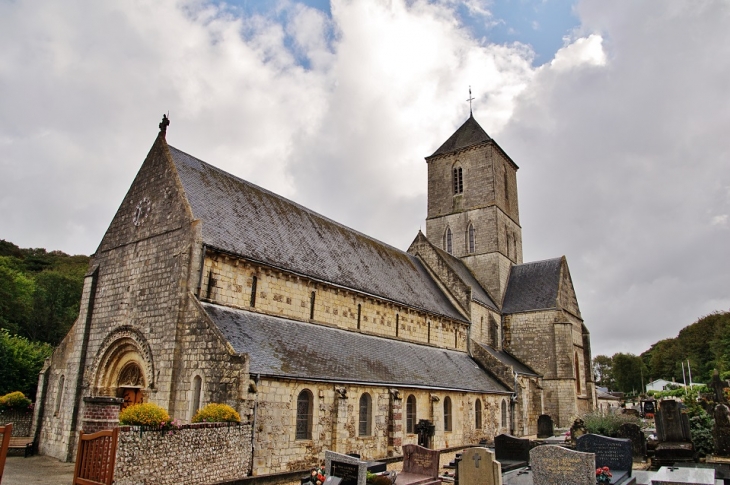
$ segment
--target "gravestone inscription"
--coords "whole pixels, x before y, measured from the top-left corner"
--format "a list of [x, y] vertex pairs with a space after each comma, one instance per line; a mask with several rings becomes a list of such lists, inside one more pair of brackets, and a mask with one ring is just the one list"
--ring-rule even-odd
[[479, 447], [475, 447], [464, 450], [459, 465], [459, 485], [502, 485], [502, 480], [501, 465], [495, 458], [494, 454], [486, 448]]
[[543, 414], [538, 417], [538, 426], [537, 437], [542, 439], [543, 438], [548, 438], [554, 436], [554, 424], [552, 419], [550, 415]]
[[403, 446], [403, 472], [430, 477], [438, 477], [440, 452], [412, 444]]
[[555, 445], [544, 445], [533, 448], [530, 452], [530, 465], [535, 485], [595, 485], [596, 481], [595, 474], [596, 467], [595, 462], [595, 455], [571, 450]]
[[596, 468], [609, 467], [613, 475], [612, 483], [621, 483], [631, 476], [633, 460], [632, 455], [632, 445], [629, 439], [614, 438], [593, 434], [587, 434], [578, 438], [576, 446], [577, 451], [595, 454]]
[[325, 453], [325, 469], [327, 476], [334, 476], [342, 479], [340, 485], [366, 485], [367, 463], [350, 456], [334, 452], [327, 450]]

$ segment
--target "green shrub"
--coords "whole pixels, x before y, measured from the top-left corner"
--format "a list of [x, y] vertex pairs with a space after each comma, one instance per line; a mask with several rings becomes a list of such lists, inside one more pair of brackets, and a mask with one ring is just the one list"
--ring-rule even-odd
[[586, 414], [581, 417], [583, 420], [588, 433], [597, 434], [612, 437], [617, 437], [619, 427], [625, 423], [633, 423], [641, 426], [640, 419], [634, 416], [623, 414], [612, 414], [614, 413], [603, 414], [598, 411]]
[[158, 427], [166, 426], [171, 422], [170, 417], [166, 410], [159, 406], [153, 403], [142, 403], [140, 404], [132, 405], [123, 410], [119, 415], [120, 424], [127, 425]]
[[700, 456], [705, 456], [714, 452], [714, 441], [712, 432], [714, 424], [714, 419], [706, 412], [703, 410], [693, 414], [690, 413], [689, 420], [691, 437], [696, 451]]
[[0, 410], [27, 410], [31, 404], [31, 400], [25, 397], [23, 393], [19, 391], [15, 391], [0, 397]]
[[230, 405], [212, 403], [199, 410], [192, 419], [192, 423], [205, 422], [240, 422], [240, 416]]

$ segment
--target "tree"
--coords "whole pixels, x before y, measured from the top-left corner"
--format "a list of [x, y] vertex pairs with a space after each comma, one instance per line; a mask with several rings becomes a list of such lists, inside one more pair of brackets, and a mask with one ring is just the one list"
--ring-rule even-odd
[[0, 329], [0, 396], [18, 390], [33, 400], [37, 389], [38, 375], [46, 358], [51, 355], [53, 349], [49, 344], [40, 342], [32, 342], [22, 337], [10, 334], [6, 329]]
[[633, 354], [617, 353], [612, 357], [612, 368], [613, 374], [616, 384], [617, 390], [627, 393], [637, 392], [640, 393], [645, 391], [642, 385], [642, 377], [647, 371], [647, 370], [641, 358]]
[[613, 358], [603, 355], [598, 355], [593, 360], [593, 367], [596, 384], [609, 389], [610, 390], [615, 390], [616, 386], [615, 380], [613, 374]]

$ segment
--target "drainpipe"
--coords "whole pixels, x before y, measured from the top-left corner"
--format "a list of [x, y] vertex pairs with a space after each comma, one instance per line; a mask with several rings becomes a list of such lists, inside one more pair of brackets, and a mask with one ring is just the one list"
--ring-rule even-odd
[[[255, 441], [256, 433], [256, 422], [258, 402], [258, 387], [255, 394], [252, 422], [251, 439], [251, 457], [249, 469], [248, 476], [253, 476], [254, 458]], [[260, 380], [260, 373], [253, 379], [257, 387]]]

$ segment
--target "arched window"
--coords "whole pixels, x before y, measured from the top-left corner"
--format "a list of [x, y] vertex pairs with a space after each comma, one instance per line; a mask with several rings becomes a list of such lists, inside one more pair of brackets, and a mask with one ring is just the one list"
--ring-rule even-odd
[[575, 352], [575, 370], [576, 384], [577, 394], [581, 395], [581, 382], [580, 373], [579, 360], [577, 352]]
[[444, 431], [452, 431], [452, 410], [451, 399], [447, 396], [444, 400], [444, 408], [443, 406], [444, 414]]
[[415, 433], [415, 426], [417, 417], [416, 412], [416, 399], [414, 395], [409, 395], [406, 402], [406, 433]]
[[475, 230], [472, 224], [469, 224], [468, 231], [468, 251], [470, 254], [475, 252]]
[[507, 231], [505, 232], [506, 236], [506, 244], [507, 248], [506, 249], [508, 258], [511, 258], [511, 251], [512, 245], [511, 236]]
[[475, 403], [475, 426], [478, 430], [482, 428], [482, 407], [481, 400], [477, 399]]
[[499, 331], [497, 323], [493, 316], [490, 313], [489, 318], [489, 340], [491, 345], [494, 349], [498, 349], [499, 341], [499, 334], [498, 336]]
[[372, 412], [371, 396], [367, 393], [363, 393], [360, 398], [359, 403], [359, 436], [371, 436]]
[[506, 400], [502, 400], [501, 407], [501, 426], [504, 428], [508, 427], [507, 426], [508, 417], [507, 414], [507, 407]]
[[463, 193], [463, 184], [462, 167], [453, 167], [453, 188], [454, 194], [459, 194]]
[[56, 401], [55, 406], [54, 417], [59, 415], [63, 394], [65, 382], [65, 376], [61, 375], [58, 382], [58, 386], [56, 396]]
[[312, 434], [313, 408], [313, 395], [309, 390], [305, 389], [300, 392], [297, 399], [296, 430], [296, 439], [311, 439]]
[[444, 235], [444, 248], [449, 254], [453, 254], [453, 249], [452, 232], [451, 230], [448, 226], [447, 228]]
[[200, 403], [202, 384], [202, 378], [197, 375], [193, 378], [192, 395], [192, 399], [191, 418], [195, 415], [200, 408]]

